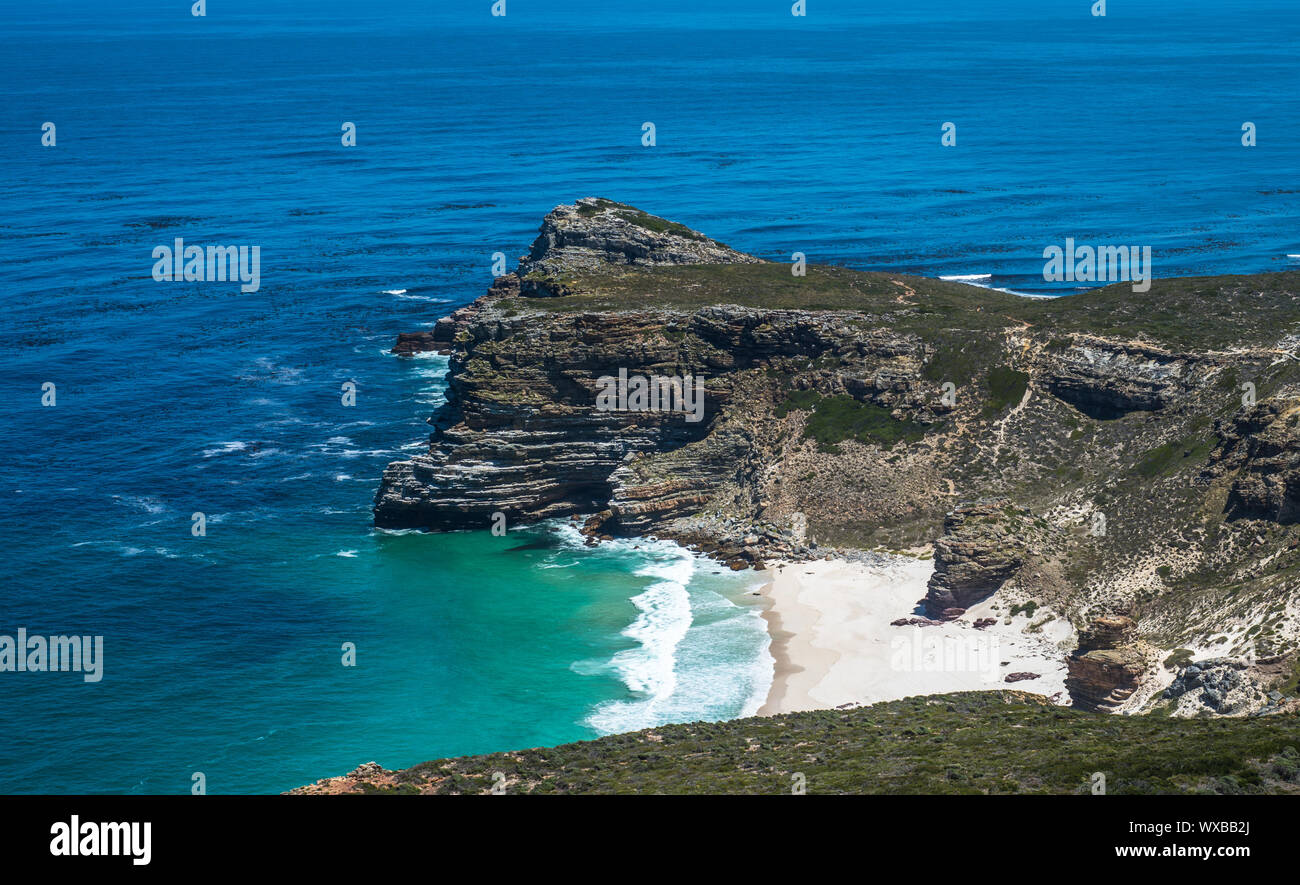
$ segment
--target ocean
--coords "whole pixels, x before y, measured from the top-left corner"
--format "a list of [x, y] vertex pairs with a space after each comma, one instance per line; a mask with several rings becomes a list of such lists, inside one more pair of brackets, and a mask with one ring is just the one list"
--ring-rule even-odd
[[[1300, 71], [1293, 59], [1300, 9], [1294, 2], [1113, 2], [1105, 19], [1088, 15], [1089, 2], [919, 0], [884, 12], [859, 3], [809, 0], [806, 18], [790, 16], [790, 2], [638, 3], [509, 0], [505, 18], [492, 18], [489, 2], [222, 0], [194, 18], [187, 2], [0, 2], [0, 256], [5, 302], [0, 334], [3, 446], [0, 468], [0, 632], [104, 636], [104, 679], [90, 684], [74, 673], [0, 673], [0, 793], [186, 793], [200, 772], [210, 793], [278, 792], [373, 760], [392, 768], [450, 755], [548, 745], [675, 721], [730, 718], [755, 712], [772, 680], [768, 638], [750, 593], [762, 575], [731, 572], [665, 542], [627, 540], [588, 549], [564, 520], [508, 533], [382, 533], [370, 526], [370, 505], [385, 463], [421, 450], [444, 387], [445, 358], [398, 359], [387, 353], [398, 332], [422, 329], [487, 289], [493, 252], [522, 255], [551, 207], [591, 194], [633, 204], [763, 257], [955, 277], [1035, 295], [1066, 295], [1080, 285], [1043, 282], [1043, 246], [1066, 241], [1151, 246], [1156, 277], [1294, 268], [1300, 249]], [[259, 246], [261, 285], [155, 281], [153, 250], [175, 242]], [[943, 123], [956, 124], [956, 146], [940, 145]], [[1257, 145], [1241, 145], [1243, 123], [1255, 123]], [[341, 144], [343, 124], [356, 124], [356, 146]], [[642, 146], [643, 123], [655, 123], [656, 145]], [[204, 514], [206, 536], [192, 535], [194, 513]]]

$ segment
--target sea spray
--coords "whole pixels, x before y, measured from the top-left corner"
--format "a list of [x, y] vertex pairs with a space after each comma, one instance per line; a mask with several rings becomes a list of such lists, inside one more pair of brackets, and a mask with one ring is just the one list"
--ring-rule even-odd
[[[774, 674], [769, 637], [758, 607], [743, 600], [760, 583], [751, 573], [723, 572], [717, 564], [670, 541], [638, 539], [607, 542], [600, 546], [608, 555], [629, 560], [637, 576], [654, 579], [643, 591], [629, 600], [638, 612], [620, 636], [637, 644], [603, 660], [576, 661], [571, 669], [586, 676], [614, 675], [632, 696], [598, 703], [583, 721], [601, 734], [625, 732], [675, 722], [730, 719], [755, 714], [766, 698]], [[568, 525], [562, 530], [574, 539], [582, 539], [577, 530]]]

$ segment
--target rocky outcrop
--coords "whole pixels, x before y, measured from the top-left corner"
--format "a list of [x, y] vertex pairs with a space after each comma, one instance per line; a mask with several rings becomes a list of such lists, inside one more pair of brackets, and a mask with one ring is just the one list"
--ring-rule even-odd
[[1214, 427], [1221, 443], [1212, 456], [1207, 475], [1213, 477], [1235, 472], [1224, 510], [1230, 519], [1263, 519], [1285, 524], [1300, 522], [1300, 399], [1272, 398], [1242, 410], [1229, 419], [1219, 419]]
[[1049, 348], [1044, 383], [1049, 391], [1090, 417], [1105, 420], [1117, 418], [1134, 411], [1156, 411], [1181, 398], [1189, 387], [1199, 384], [1204, 374], [1196, 371], [1213, 363], [1203, 357], [1174, 353], [1164, 349], [1133, 342], [1120, 343], [1087, 336], [1076, 336], [1062, 349]]
[[1280, 691], [1271, 691], [1251, 674], [1251, 662], [1239, 659], [1217, 658], [1189, 663], [1181, 669], [1173, 683], [1165, 689], [1162, 698], [1173, 702], [1172, 715], [1195, 716], [1205, 712], [1220, 715], [1243, 715], [1275, 712], [1280, 709], [1285, 700]]
[[290, 792], [296, 795], [325, 795], [366, 794], [384, 791], [398, 791], [416, 793], [415, 789], [401, 790], [402, 785], [398, 779], [401, 772], [385, 769], [376, 762], [368, 762], [362, 764], [347, 774], [341, 776], [324, 778], [314, 783], [296, 788]]
[[[675, 449], [704, 436], [726, 392], [719, 389], [706, 397], [703, 421], [689, 422], [682, 413], [601, 411], [596, 408], [597, 380], [628, 366], [630, 341], [654, 337], [663, 320], [649, 315], [614, 318], [586, 314], [565, 316], [546, 326], [498, 318], [459, 318], [458, 349], [453, 353], [447, 404], [431, 420], [436, 432], [428, 454], [388, 465], [375, 504], [375, 523], [381, 527], [450, 529], [486, 526], [494, 513], [503, 512], [509, 522], [603, 510], [616, 487], [610, 475], [629, 457], [640, 451]], [[670, 341], [661, 338], [658, 346], [641, 345], [634, 371], [676, 365], [677, 351]]]
[[400, 333], [391, 353], [404, 356], [425, 352], [451, 353], [458, 342], [465, 340], [461, 335], [470, 336], [469, 327], [493, 305], [503, 299], [520, 294], [520, 280], [515, 274], [507, 274], [496, 279], [486, 295], [474, 302], [458, 309], [448, 316], [438, 319], [432, 330]]
[[567, 274], [601, 269], [606, 265], [662, 266], [666, 265], [755, 263], [762, 260], [729, 248], [686, 226], [651, 215], [631, 206], [600, 198], [582, 198], [572, 205], [559, 206], [546, 216], [538, 236], [515, 272], [524, 284], [524, 293], [531, 295], [554, 295], [566, 293], [561, 279]]
[[932, 618], [952, 619], [960, 616], [969, 607], [993, 594], [1021, 569], [1028, 551], [1028, 540], [1024, 532], [1027, 513], [1002, 500], [960, 506], [948, 514], [944, 522], [944, 533], [935, 544], [935, 570], [929, 582], [925, 605], [927, 614]]
[[[493, 304], [517, 292], [517, 277], [499, 279], [488, 296], [440, 321], [431, 338], [439, 350], [445, 341], [452, 349], [447, 405], [429, 421], [436, 428], [429, 453], [387, 467], [375, 502], [375, 520], [378, 527], [449, 529], [485, 526], [497, 511], [511, 521], [607, 511], [595, 532], [643, 533], [697, 512], [722, 491], [749, 496], [741, 487], [757, 483], [766, 464], [755, 446], [747, 403], [730, 408], [740, 388], [749, 397], [754, 380], [740, 375], [779, 361], [849, 354], [853, 368], [825, 380], [826, 393], [862, 397], [885, 407], [926, 409], [928, 386], [920, 376], [924, 350], [915, 339], [880, 330], [860, 336], [841, 314], [711, 305], [689, 314], [665, 312], [563, 313], [548, 316], [545, 322], [504, 316]], [[681, 413], [599, 411], [596, 407], [597, 381], [624, 369], [630, 374], [702, 377], [705, 402], [702, 421], [686, 421]]]
[[1065, 684], [1074, 706], [1083, 709], [1108, 712], [1123, 704], [1136, 690], [1148, 668], [1147, 654], [1135, 643], [1136, 623], [1127, 616], [1104, 616], [1094, 620], [1089, 628], [1081, 632], [1078, 647], [1066, 660], [1068, 674]]

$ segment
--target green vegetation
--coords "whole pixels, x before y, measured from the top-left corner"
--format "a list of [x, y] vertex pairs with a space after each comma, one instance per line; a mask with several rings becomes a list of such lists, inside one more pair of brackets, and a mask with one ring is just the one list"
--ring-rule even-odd
[[708, 239], [701, 234], [680, 223], [670, 221], [651, 215], [640, 210], [629, 209], [625, 210], [619, 210], [614, 214], [638, 226], [656, 233], [669, 233], [700, 241]]
[[804, 776], [809, 794], [880, 793], [1047, 793], [1086, 794], [1092, 772], [1104, 772], [1109, 794], [1174, 793], [1300, 793], [1300, 718], [1293, 716], [1203, 719], [1095, 714], [1050, 705], [1042, 698], [1010, 690], [913, 698], [848, 711], [824, 710], [726, 722], [674, 725], [558, 747], [427, 762], [397, 774], [397, 787], [382, 787], [381, 792], [485, 793], [491, 790], [496, 771], [505, 775], [507, 793], [690, 793], [789, 794], [796, 772]]
[[595, 198], [594, 205], [589, 203], [579, 204], [577, 207], [578, 214], [584, 217], [593, 217], [608, 209], [620, 209], [636, 211], [635, 208], [626, 204], [602, 198]]
[[[809, 266], [805, 277], [794, 277], [785, 263], [740, 265], [694, 265], [646, 268], [618, 266], [587, 273], [566, 275], [559, 282], [573, 295], [531, 300], [533, 309], [553, 311], [641, 309], [655, 307], [691, 310], [717, 304], [783, 309], [856, 311], [887, 322], [895, 331], [925, 334], [928, 340], [939, 342], [939, 367], [927, 371], [931, 380], [950, 380], [960, 386], [972, 377], [959, 353], [998, 347], [996, 341], [981, 341], [997, 330], [1019, 325], [1051, 330], [1055, 335], [1049, 347], [1068, 348], [1071, 333], [1124, 336], [1182, 349], [1206, 349], [1262, 343], [1276, 338], [1277, 330], [1300, 322], [1300, 272], [1156, 280], [1147, 293], [1133, 293], [1130, 284], [1123, 283], [1055, 299], [1031, 299], [950, 281], [829, 266]], [[699, 236], [687, 227], [611, 202], [628, 220], [650, 229]], [[971, 359], [970, 365], [981, 369], [990, 363]], [[948, 346], [937, 336], [948, 335]]]
[[[525, 306], [547, 311], [602, 311], [657, 308], [691, 311], [718, 304], [781, 309], [857, 311], [866, 314], [891, 313], [902, 323], [898, 331], [947, 329], [956, 315], [972, 328], [991, 331], [1007, 325], [1007, 316], [985, 315], [971, 308], [1010, 310], [1027, 299], [947, 281], [826, 266], [809, 266], [805, 277], [795, 277], [786, 263], [648, 267], [610, 266], [594, 272], [564, 274], [560, 281], [573, 294], [565, 297], [525, 300]], [[971, 342], [973, 335], [954, 335], [954, 341]], [[977, 294], [982, 298], [979, 304], [971, 299]]]
[[1032, 618], [1038, 607], [1038, 603], [1032, 600], [1022, 604], [1013, 605], [1010, 609], [1010, 613], [1013, 617], [1022, 613], [1028, 618]]
[[1200, 438], [1191, 437], [1160, 445], [1146, 453], [1135, 466], [1136, 472], [1147, 479], [1172, 473], [1187, 465], [1199, 466], [1209, 454], [1213, 446], [1213, 439], [1207, 435]]
[[1019, 403], [1028, 389], [1029, 375], [1003, 366], [997, 366], [988, 371], [989, 398], [984, 409], [985, 416], [989, 417], [999, 414], [1011, 406]]
[[1173, 651], [1163, 662], [1163, 666], [1169, 670], [1176, 670], [1190, 663], [1193, 657], [1193, 653], [1190, 649], [1180, 648]]
[[814, 391], [792, 391], [775, 411], [777, 417], [785, 417], [792, 410], [810, 411], [804, 430], [804, 438], [816, 439], [820, 451], [839, 453], [839, 443], [852, 439], [864, 444], [875, 444], [889, 450], [898, 441], [916, 441], [924, 435], [925, 427], [912, 421], [895, 419], [889, 410], [874, 404], [861, 402], [846, 395], [824, 396]]

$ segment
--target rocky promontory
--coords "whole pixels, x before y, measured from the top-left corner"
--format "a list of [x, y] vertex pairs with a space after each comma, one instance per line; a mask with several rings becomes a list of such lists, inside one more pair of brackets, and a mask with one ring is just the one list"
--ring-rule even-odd
[[[740, 567], [847, 550], [934, 549], [935, 569], [924, 605], [931, 618], [953, 617], [991, 595], [1038, 601], [1086, 629], [1097, 609], [1139, 613], [1130, 638], [1107, 647], [1100, 632], [1070, 660], [1078, 704], [1111, 709], [1153, 664], [1127, 655], [1125, 648], [1188, 649], [1196, 659], [1285, 653], [1297, 644], [1300, 585], [1300, 434], [1296, 432], [1300, 361], [1285, 330], [1300, 323], [1300, 273], [1155, 281], [1147, 294], [1121, 285], [1040, 301], [943, 280], [815, 265], [802, 269], [749, 256], [688, 227], [611, 200], [588, 198], [550, 212], [516, 271], [497, 278], [483, 298], [396, 342], [398, 355], [437, 349], [449, 355], [447, 402], [432, 417], [429, 450], [387, 466], [374, 503], [377, 527], [443, 530], [488, 527], [497, 513], [509, 524], [578, 516], [592, 538], [650, 534], [682, 540]], [[672, 382], [700, 390], [699, 410], [652, 407], [610, 392], [619, 378], [658, 379], [670, 404]]]

